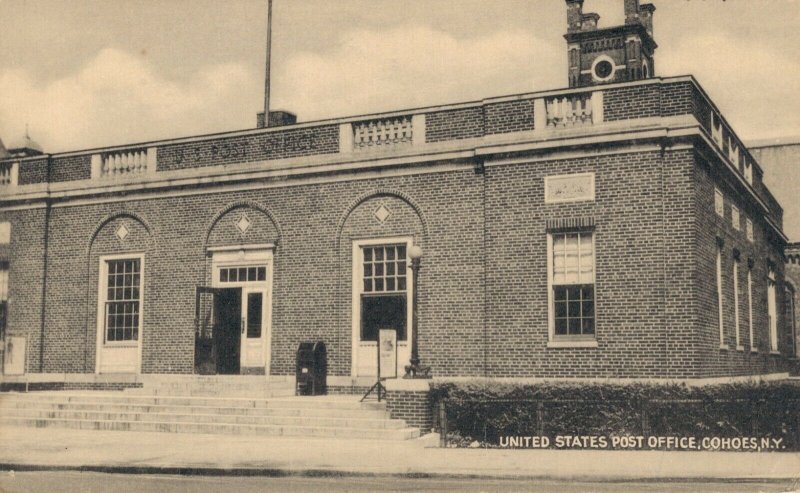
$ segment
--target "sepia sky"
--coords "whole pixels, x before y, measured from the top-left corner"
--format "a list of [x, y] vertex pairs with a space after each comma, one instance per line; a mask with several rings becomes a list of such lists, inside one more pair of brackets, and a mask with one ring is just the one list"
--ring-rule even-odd
[[[0, 0], [0, 135], [7, 145], [20, 138], [29, 122], [32, 136], [51, 152], [254, 127], [256, 112], [263, 106], [266, 0]], [[301, 121], [455, 102], [566, 86], [565, 11], [564, 0], [274, 0], [272, 108], [296, 111]], [[800, 24], [800, 2], [793, 0], [655, 0], [656, 72], [660, 75], [695, 74], [744, 140], [800, 135], [800, 52], [797, 29]], [[623, 22], [622, 0], [586, 0], [584, 10], [600, 12], [602, 27]]]

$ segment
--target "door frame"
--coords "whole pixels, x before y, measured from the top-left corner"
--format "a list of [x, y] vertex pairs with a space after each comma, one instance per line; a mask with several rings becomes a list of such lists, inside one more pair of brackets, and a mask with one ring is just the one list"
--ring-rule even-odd
[[[358, 377], [358, 362], [361, 327], [361, 305], [360, 300], [363, 289], [363, 270], [362, 247], [367, 246], [398, 244], [406, 244], [406, 255], [414, 243], [414, 236], [397, 236], [395, 237], [371, 238], [367, 239], [353, 240], [351, 260], [352, 269], [352, 281], [351, 285], [352, 295], [351, 307], [352, 311], [351, 318], [352, 322], [351, 343], [351, 377]], [[407, 267], [406, 274], [406, 287], [407, 310], [406, 327], [407, 339], [405, 343], [410, 350], [413, 334], [412, 330], [414, 275], [412, 268]], [[402, 368], [409, 362], [400, 358], [398, 353], [397, 363], [398, 367], [397, 374], [399, 378]]]
[[[211, 287], [216, 288], [228, 288], [237, 287], [242, 288], [242, 303], [240, 310], [244, 309], [244, 301], [248, 287], [258, 286], [266, 294], [262, 311], [262, 347], [264, 363], [265, 377], [270, 377], [271, 357], [272, 323], [272, 292], [274, 272], [274, 247], [270, 245], [263, 248], [253, 249], [245, 249], [241, 247], [235, 247], [228, 249], [216, 249], [212, 251]], [[221, 268], [228, 267], [262, 266], [266, 265], [267, 273], [265, 282], [220, 282], [219, 272]], [[240, 353], [240, 364], [243, 357], [243, 353]], [[243, 342], [239, 342], [241, 351]]]
[[[96, 339], [95, 374], [102, 374], [103, 357], [104, 350], [122, 349], [135, 347], [136, 353], [136, 362], [133, 370], [110, 371], [104, 373], [129, 373], [140, 374], [142, 366], [142, 347], [145, 310], [145, 254], [141, 252], [108, 255], [100, 255], [98, 261], [98, 283], [97, 300]], [[105, 304], [107, 300], [108, 278], [107, 262], [115, 260], [125, 260], [127, 259], [138, 259], [140, 263], [139, 308], [138, 339], [134, 342], [126, 342], [114, 343], [107, 345], [105, 341]]]

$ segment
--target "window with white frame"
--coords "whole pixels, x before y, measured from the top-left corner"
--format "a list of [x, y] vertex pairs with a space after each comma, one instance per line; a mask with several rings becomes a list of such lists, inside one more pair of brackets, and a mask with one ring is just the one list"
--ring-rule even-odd
[[724, 217], [724, 197], [722, 193], [719, 189], [715, 188], [715, 211], [720, 217]]
[[753, 228], [753, 224], [751, 220], [752, 219], [747, 218], [745, 222], [746, 228], [746, 236], [749, 241], [752, 242], [754, 241]]
[[739, 292], [739, 265], [740, 261], [738, 256], [735, 256], [733, 264], [733, 278], [734, 300], [734, 304], [735, 340], [737, 349], [742, 350], [743, 348], [741, 343], [740, 326]]
[[551, 309], [553, 325], [553, 334], [555, 338], [595, 338], [595, 294], [594, 290], [595, 272], [594, 237], [592, 231], [582, 231], [580, 232], [554, 232], [550, 234], [552, 256], [551, 260], [552, 278], [552, 304]]
[[391, 245], [371, 245], [362, 247], [363, 272], [361, 298], [361, 341], [377, 341], [379, 329], [390, 328], [397, 330], [397, 341], [407, 341], [407, 263], [406, 244], [393, 244]]
[[748, 264], [747, 281], [748, 311], [748, 323], [750, 347], [752, 352], [757, 351], [757, 345], [755, 339], [753, 316], [752, 289], [752, 266]]
[[748, 183], [752, 185], [753, 181], [752, 165], [749, 161], [745, 161], [744, 166], [744, 172], [745, 178]]
[[114, 343], [138, 341], [141, 323], [142, 265], [141, 258], [124, 258], [104, 261], [104, 274], [106, 281], [103, 303], [104, 311], [104, 339], [106, 343]]
[[731, 205], [732, 217], [732, 224], [734, 229], [738, 231], [741, 229], [740, 220], [739, 209], [735, 205]]
[[0, 262], [0, 341], [4, 341], [6, 330], [7, 313], [8, 291], [9, 267], [9, 262]]
[[0, 244], [10, 244], [11, 238], [11, 226], [10, 222], [0, 222]]
[[723, 301], [722, 268], [722, 246], [718, 244], [716, 255], [716, 276], [717, 298], [718, 310], [719, 332], [719, 341], [720, 347], [726, 347], [724, 335], [724, 320]]
[[775, 269], [770, 266], [768, 270], [768, 277], [767, 282], [768, 290], [767, 294], [768, 306], [769, 331], [770, 349], [771, 352], [778, 352], [777, 312], [776, 287]]

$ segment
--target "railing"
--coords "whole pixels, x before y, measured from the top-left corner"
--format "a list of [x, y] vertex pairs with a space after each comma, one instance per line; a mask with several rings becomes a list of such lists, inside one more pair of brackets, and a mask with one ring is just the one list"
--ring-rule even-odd
[[413, 123], [410, 115], [356, 123], [353, 124], [353, 130], [354, 136], [353, 140], [354, 150], [360, 150], [374, 149], [387, 146], [408, 145], [412, 144], [413, 138]]
[[603, 122], [603, 94], [601, 90], [589, 93], [585, 92], [574, 94], [551, 96], [534, 100], [534, 126], [535, 130], [548, 129], [554, 129], [596, 124]]
[[0, 163], [0, 187], [16, 185], [16, 163], [7, 162], [9, 163]]
[[92, 155], [92, 160], [91, 162], [92, 170], [91, 174], [92, 178], [109, 178], [142, 174], [155, 171], [156, 165], [156, 148], [152, 147], [145, 149], [125, 150]]

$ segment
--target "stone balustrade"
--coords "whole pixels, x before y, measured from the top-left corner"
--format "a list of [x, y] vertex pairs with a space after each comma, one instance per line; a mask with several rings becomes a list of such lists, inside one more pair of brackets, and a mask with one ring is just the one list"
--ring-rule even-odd
[[425, 142], [425, 114], [417, 115], [401, 115], [343, 124], [340, 127], [340, 152], [376, 151], [421, 144]]
[[534, 100], [534, 114], [535, 122], [534, 126], [536, 130], [565, 128], [603, 123], [603, 91], [597, 91], [593, 92], [584, 92], [551, 96]]
[[752, 185], [753, 183], [753, 175], [752, 164], [748, 159], [732, 130], [725, 125], [720, 117], [713, 112], [710, 112], [712, 141], [716, 144], [720, 152], [725, 155], [734, 167], [743, 174], [747, 182]]
[[16, 180], [17, 167], [17, 163], [13, 162], [8, 162], [4, 163], [0, 163], [0, 187], [4, 187], [16, 185], [17, 179]]
[[123, 150], [103, 153], [101, 154], [93, 154], [91, 162], [92, 170], [91, 174], [92, 178], [109, 178], [126, 176], [131, 175], [139, 175], [147, 173], [154, 172], [156, 168], [156, 147], [143, 149]]
[[384, 146], [410, 145], [413, 140], [413, 125], [411, 116], [401, 116], [389, 118], [355, 123], [353, 125], [354, 138], [353, 142], [355, 150], [375, 149]]

